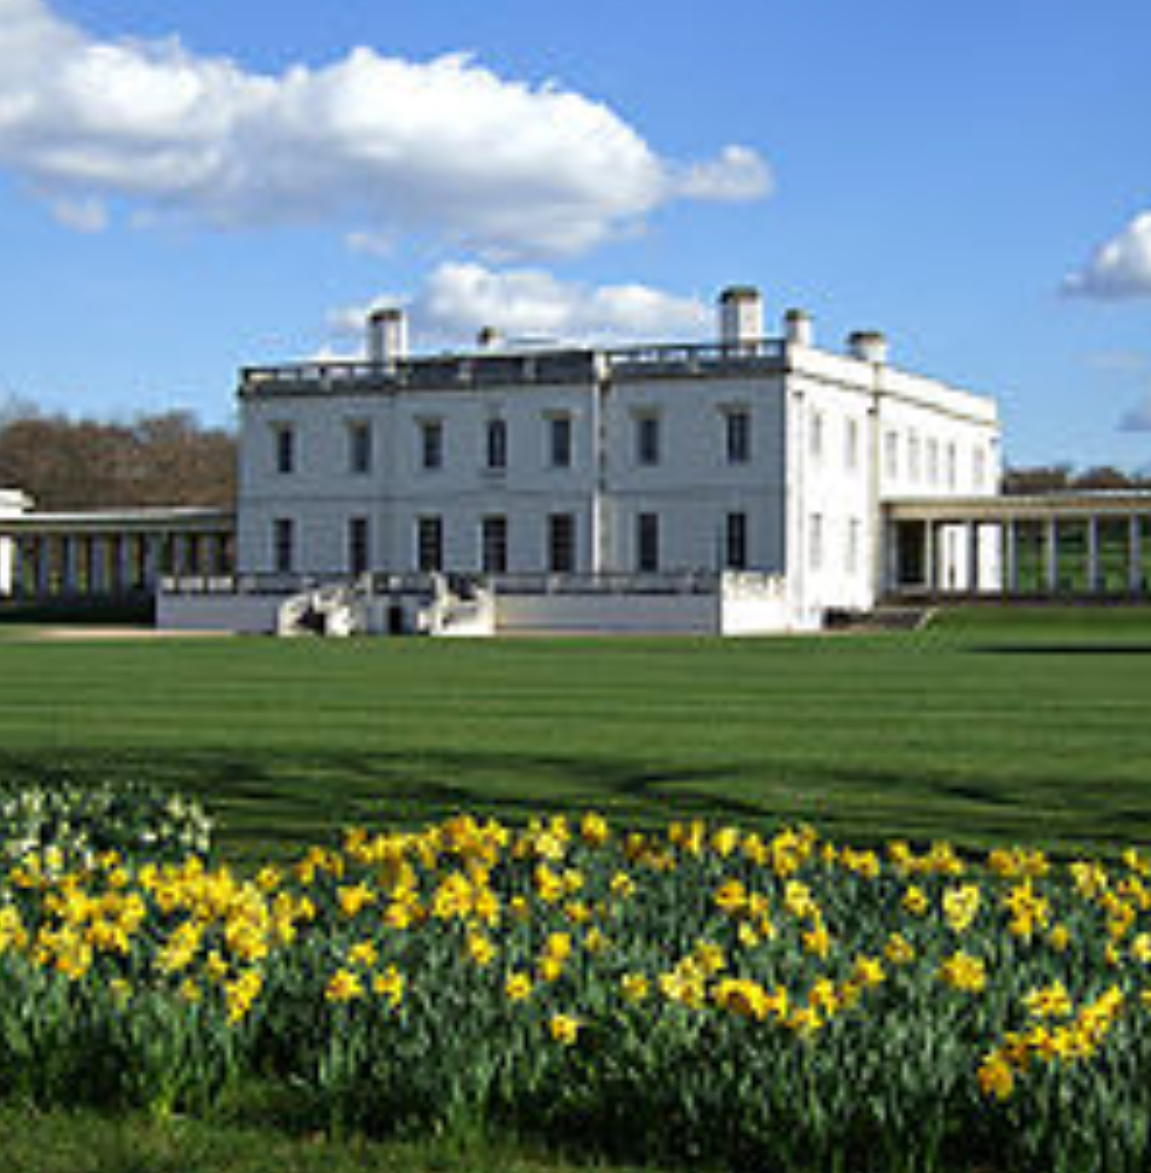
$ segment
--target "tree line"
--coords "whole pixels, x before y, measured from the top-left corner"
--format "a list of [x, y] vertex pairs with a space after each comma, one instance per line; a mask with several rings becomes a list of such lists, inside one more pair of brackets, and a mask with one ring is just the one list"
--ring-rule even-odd
[[1015, 495], [1038, 494], [1050, 492], [1151, 489], [1151, 476], [1146, 473], [1130, 472], [1108, 465], [1094, 466], [1084, 469], [1077, 469], [1069, 463], [1026, 467], [1008, 467], [1004, 472], [1001, 485], [1003, 493]]
[[128, 422], [109, 422], [44, 413], [33, 405], [11, 402], [0, 406], [0, 487], [18, 489], [31, 496], [37, 510], [58, 510], [161, 506], [235, 507], [237, 438], [227, 429], [204, 426], [192, 412], [180, 411], [138, 416]]

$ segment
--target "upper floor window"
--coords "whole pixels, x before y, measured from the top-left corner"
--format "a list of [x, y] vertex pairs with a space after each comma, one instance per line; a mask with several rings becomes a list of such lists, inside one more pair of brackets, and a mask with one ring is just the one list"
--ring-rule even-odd
[[912, 431], [908, 438], [908, 477], [913, 482], [918, 482], [921, 476], [921, 442], [918, 432]]
[[859, 458], [859, 422], [855, 419], [847, 419], [845, 433], [845, 466], [847, 470], [853, 472], [858, 468]]
[[572, 419], [567, 416], [554, 416], [548, 420], [549, 442], [549, 456], [551, 467], [566, 468], [571, 466], [573, 454], [573, 442]]
[[810, 454], [813, 460], [818, 461], [822, 459], [824, 446], [824, 418], [823, 413], [817, 410], [813, 410], [810, 417], [809, 438]]
[[348, 465], [351, 473], [360, 475], [370, 473], [372, 465], [372, 429], [369, 423], [362, 421], [353, 421], [348, 426]]
[[636, 463], [645, 466], [659, 465], [660, 460], [660, 418], [655, 415], [646, 414], [635, 417]]
[[508, 431], [506, 419], [498, 418], [488, 420], [486, 428], [486, 465], [488, 469], [499, 470], [506, 469], [508, 460]]
[[884, 451], [885, 473], [888, 478], [897, 478], [899, 473], [899, 439], [897, 431], [891, 430], [886, 432], [884, 439]]
[[952, 442], [947, 445], [946, 458], [946, 466], [947, 486], [953, 489], [956, 487], [957, 479], [957, 451], [955, 442]]
[[725, 411], [726, 455], [728, 464], [744, 464], [751, 460], [751, 420], [749, 412], [744, 408]]
[[273, 426], [276, 471], [280, 474], [290, 474], [295, 471], [296, 459], [296, 434], [295, 429], [292, 425], [284, 424], [278, 424]]
[[939, 444], [937, 439], [929, 438], [927, 442], [927, 478], [930, 485], [937, 485], [939, 478]]
[[425, 420], [420, 423], [420, 446], [421, 466], [425, 469], [438, 469], [442, 467], [443, 461], [443, 422], [438, 420]]
[[987, 467], [986, 454], [982, 446], [976, 445], [973, 451], [973, 483], [975, 488], [982, 489], [985, 485], [987, 474]]

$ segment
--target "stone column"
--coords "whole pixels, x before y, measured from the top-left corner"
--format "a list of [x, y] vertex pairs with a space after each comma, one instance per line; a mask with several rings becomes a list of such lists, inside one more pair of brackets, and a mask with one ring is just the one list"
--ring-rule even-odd
[[1054, 518], [1050, 518], [1046, 521], [1044, 550], [1045, 560], [1045, 585], [1047, 593], [1053, 595], [1057, 593], [1059, 588], [1059, 554], [1058, 521]]
[[981, 588], [980, 545], [981, 524], [974, 520], [966, 524], [967, 538], [967, 588], [970, 594], [978, 594]]
[[1013, 519], [1008, 519], [1001, 525], [1002, 565], [1001, 586], [1004, 593], [1011, 595], [1017, 594], [1019, 589], [1018, 536], [1017, 522]]
[[1100, 589], [1099, 540], [1099, 520], [1097, 516], [1092, 516], [1087, 519], [1086, 526], [1087, 587], [1088, 593], [1097, 593]]
[[937, 536], [934, 522], [928, 519], [924, 524], [924, 586], [928, 594], [934, 594], [937, 587]]
[[1128, 520], [1129, 529], [1128, 536], [1129, 555], [1128, 562], [1128, 587], [1132, 594], [1142, 594], [1144, 589], [1143, 576], [1142, 523], [1143, 519], [1138, 515], [1133, 515]]

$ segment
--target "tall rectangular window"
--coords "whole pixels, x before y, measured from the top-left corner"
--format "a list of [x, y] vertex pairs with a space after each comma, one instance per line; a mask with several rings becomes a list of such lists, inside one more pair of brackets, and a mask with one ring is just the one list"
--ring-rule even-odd
[[908, 443], [908, 478], [913, 483], [918, 483], [921, 477], [921, 441], [918, 433], [913, 431], [909, 434]]
[[938, 440], [932, 437], [927, 440], [927, 478], [930, 485], [937, 485], [939, 478], [939, 447]]
[[508, 433], [507, 422], [503, 419], [492, 419], [487, 422], [486, 429], [486, 467], [490, 470], [501, 470], [506, 469], [508, 460]]
[[727, 464], [745, 464], [751, 460], [751, 417], [746, 409], [734, 409], [725, 412], [726, 450]]
[[295, 472], [296, 456], [296, 435], [294, 426], [284, 424], [277, 424], [273, 428], [275, 451], [275, 465], [277, 473], [286, 475]]
[[372, 432], [370, 423], [362, 421], [355, 421], [348, 424], [348, 466], [351, 473], [357, 475], [369, 474], [372, 466]]
[[847, 537], [847, 544], [845, 554], [845, 568], [848, 574], [854, 574], [858, 572], [860, 561], [860, 546], [861, 524], [858, 519], [850, 519], [848, 524]]
[[810, 415], [809, 432], [809, 449], [812, 460], [817, 462], [822, 459], [824, 446], [824, 417], [821, 411], [813, 410]]
[[549, 514], [548, 523], [548, 560], [549, 572], [555, 574], [574, 573], [576, 567], [575, 548], [575, 516], [569, 513]]
[[295, 563], [295, 528], [293, 518], [276, 518], [273, 522], [273, 566], [276, 573], [289, 574], [294, 571]]
[[857, 470], [859, 462], [859, 422], [855, 419], [847, 419], [845, 431], [845, 466], [847, 470], [853, 472]]
[[897, 478], [899, 472], [898, 463], [898, 433], [892, 429], [885, 433], [884, 442], [884, 456], [885, 474], [890, 479]]
[[441, 572], [444, 567], [444, 535], [442, 518], [434, 515], [422, 516], [417, 519], [417, 569], [424, 573]]
[[635, 418], [635, 448], [636, 462], [643, 466], [654, 466], [660, 463], [660, 421], [657, 415], [640, 415]]
[[550, 463], [552, 467], [561, 468], [571, 467], [573, 452], [573, 442], [572, 419], [567, 416], [557, 416], [549, 419], [549, 446]]
[[484, 516], [481, 525], [481, 568], [484, 573], [493, 574], [505, 574], [508, 568], [508, 528], [507, 517], [500, 515]]
[[947, 444], [946, 455], [946, 465], [947, 487], [953, 489], [957, 486], [957, 449], [954, 441]]
[[637, 570], [642, 573], [658, 572], [660, 564], [660, 537], [659, 516], [654, 513], [639, 513], [636, 519], [636, 562]]
[[735, 570], [746, 570], [748, 566], [748, 535], [747, 514], [743, 512], [726, 513], [725, 524], [725, 540], [724, 563], [725, 568]]
[[809, 521], [809, 565], [811, 570], [816, 571], [821, 569], [823, 562], [823, 518], [821, 514], [811, 514]]
[[369, 521], [367, 517], [358, 516], [350, 518], [348, 523], [347, 542], [348, 546], [347, 555], [348, 568], [351, 575], [358, 576], [366, 573], [370, 565], [370, 552]]
[[972, 469], [973, 487], [981, 490], [985, 484], [987, 472], [986, 467], [986, 455], [984, 449], [977, 444], [973, 450]]
[[426, 470], [432, 470], [441, 468], [443, 463], [443, 422], [436, 420], [425, 420], [420, 423], [420, 447], [421, 467]]

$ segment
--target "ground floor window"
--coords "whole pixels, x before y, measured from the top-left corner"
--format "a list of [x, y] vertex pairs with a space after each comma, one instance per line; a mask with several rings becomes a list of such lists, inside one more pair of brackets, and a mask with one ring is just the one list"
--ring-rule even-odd
[[370, 563], [370, 543], [368, 517], [352, 517], [348, 524], [348, 566], [350, 573], [354, 576], [362, 575], [368, 571]]
[[429, 573], [442, 571], [444, 563], [444, 538], [442, 517], [436, 516], [424, 516], [417, 519], [417, 567], [420, 572]]
[[295, 560], [295, 526], [292, 518], [276, 518], [273, 523], [273, 565], [276, 573], [287, 574], [293, 572]]
[[575, 572], [575, 516], [568, 513], [550, 515], [548, 521], [548, 562], [549, 572], [554, 574], [571, 573]]
[[642, 573], [658, 572], [660, 563], [660, 547], [659, 516], [654, 513], [639, 513], [636, 520], [636, 543], [637, 557], [636, 562], [637, 570]]
[[748, 535], [747, 514], [743, 512], [731, 512], [726, 515], [724, 542], [724, 568], [734, 570], [746, 570], [748, 566]]
[[494, 515], [484, 517], [481, 526], [481, 567], [484, 573], [493, 574], [505, 574], [508, 568], [508, 528], [507, 517]]

